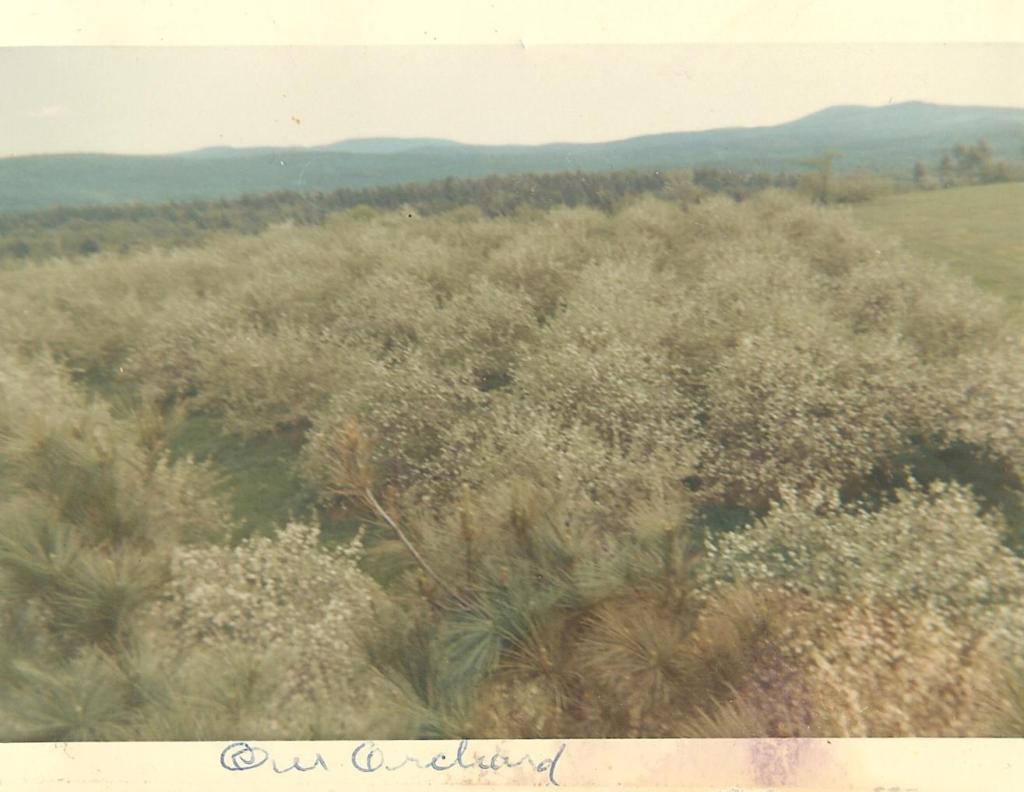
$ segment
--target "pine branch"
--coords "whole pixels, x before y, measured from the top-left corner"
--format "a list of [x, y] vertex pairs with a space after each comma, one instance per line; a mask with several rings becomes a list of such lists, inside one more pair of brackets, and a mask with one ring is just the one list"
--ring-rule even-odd
[[472, 609], [472, 605], [465, 599], [430, 566], [403, 532], [378, 502], [369, 487], [363, 493], [366, 501], [371, 507], [394, 531], [416, 561], [425, 572], [452, 597], [467, 609]]

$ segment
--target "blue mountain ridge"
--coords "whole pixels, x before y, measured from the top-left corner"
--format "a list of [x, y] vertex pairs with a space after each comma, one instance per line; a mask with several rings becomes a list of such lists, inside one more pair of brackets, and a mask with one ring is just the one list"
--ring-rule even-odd
[[381, 186], [446, 178], [476, 178], [494, 174], [571, 171], [656, 170], [710, 166], [775, 172], [807, 169], [807, 159], [828, 150], [842, 152], [836, 168], [907, 173], [917, 159], [935, 164], [941, 153], [956, 144], [986, 138], [999, 158], [1024, 159], [1024, 108], [937, 105], [921, 102], [905, 102], [877, 107], [837, 105], [780, 125], [652, 134], [601, 143], [560, 142], [537, 145], [483, 145], [436, 138], [359, 138], [313, 147], [212, 147], [169, 155], [59, 154], [0, 158], [0, 212], [15, 212], [55, 206], [224, 198], [282, 190], [315, 191]]

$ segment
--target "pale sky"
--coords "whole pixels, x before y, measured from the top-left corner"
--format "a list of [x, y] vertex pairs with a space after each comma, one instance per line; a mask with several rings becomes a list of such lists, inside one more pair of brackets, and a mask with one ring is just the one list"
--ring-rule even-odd
[[524, 39], [517, 44], [478, 46], [214, 47], [0, 47], [0, 156], [71, 151], [167, 153], [215, 145], [318, 145], [358, 136], [441, 136], [471, 143], [538, 143], [554, 141], [601, 141], [657, 132], [777, 124], [834, 104], [880, 104], [913, 100], [953, 104], [1024, 106], [1024, 44], [759, 44], [533, 45]]

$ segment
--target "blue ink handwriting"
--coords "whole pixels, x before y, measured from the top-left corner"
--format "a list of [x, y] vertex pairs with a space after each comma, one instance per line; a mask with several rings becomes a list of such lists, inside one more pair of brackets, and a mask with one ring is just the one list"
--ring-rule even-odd
[[497, 772], [506, 768], [511, 769], [526, 765], [537, 772], [546, 774], [551, 785], [559, 786], [555, 776], [558, 764], [566, 750], [566, 743], [562, 744], [553, 755], [537, 761], [527, 754], [513, 760], [509, 755], [497, 750], [488, 755], [474, 752], [471, 759], [468, 755], [469, 741], [462, 738], [453, 754], [442, 752], [435, 753], [429, 758], [407, 756], [393, 763], [387, 761], [383, 748], [371, 741], [362, 743], [352, 752], [351, 761], [353, 768], [363, 773], [392, 772], [411, 765], [419, 769], [444, 772], [457, 768]]
[[269, 759], [269, 754], [261, 748], [252, 746], [246, 742], [235, 742], [228, 745], [220, 754], [220, 763], [223, 768], [230, 771], [244, 771], [256, 769], [264, 764]]
[[303, 773], [319, 768], [325, 770], [329, 769], [324, 759], [320, 753], [316, 753], [314, 761], [310, 765], [305, 767], [301, 766], [298, 757], [293, 758], [291, 766], [280, 769], [277, 764], [276, 760], [272, 760], [272, 767], [275, 773], [281, 774], [293, 771], [297, 771]]
[[[393, 772], [406, 768], [445, 773], [457, 770], [472, 770], [495, 772], [525, 767], [545, 776], [550, 784], [557, 786], [556, 772], [567, 746], [563, 742], [553, 754], [536, 759], [528, 753], [515, 758], [497, 748], [491, 753], [470, 752], [469, 739], [462, 739], [453, 751], [441, 751], [419, 757], [408, 755], [389, 759], [384, 752], [390, 748], [371, 741], [363, 741], [352, 751], [350, 758], [350, 767], [361, 773]], [[275, 774], [304, 773], [316, 770], [330, 771], [330, 765], [321, 753], [315, 753], [311, 761], [293, 755], [289, 762], [280, 762], [263, 748], [245, 741], [236, 741], [227, 745], [220, 753], [220, 766], [226, 770], [234, 772], [255, 770], [267, 764]]]

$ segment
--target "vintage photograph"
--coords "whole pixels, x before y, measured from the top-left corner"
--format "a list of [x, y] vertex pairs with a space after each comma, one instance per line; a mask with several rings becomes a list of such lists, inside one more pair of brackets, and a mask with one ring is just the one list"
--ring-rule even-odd
[[6, 742], [527, 738], [1024, 737], [1024, 44], [777, 44], [535, 45], [510, 46], [0, 47], [0, 739]]

